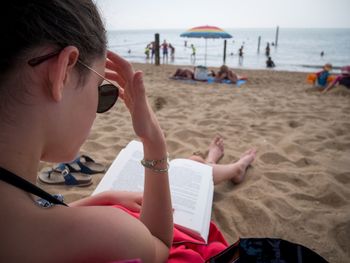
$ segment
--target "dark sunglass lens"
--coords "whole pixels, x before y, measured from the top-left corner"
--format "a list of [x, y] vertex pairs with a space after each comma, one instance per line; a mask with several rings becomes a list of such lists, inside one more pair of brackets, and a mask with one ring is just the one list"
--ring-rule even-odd
[[99, 93], [98, 104], [97, 113], [103, 113], [107, 111], [111, 108], [112, 108], [115, 103], [117, 100], [119, 93], [119, 91], [117, 87], [111, 84], [106, 84], [99, 87]]

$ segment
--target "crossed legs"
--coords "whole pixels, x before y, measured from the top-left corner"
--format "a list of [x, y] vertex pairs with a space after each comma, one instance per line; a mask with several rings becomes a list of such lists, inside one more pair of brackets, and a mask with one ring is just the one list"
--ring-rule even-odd
[[243, 181], [245, 177], [246, 171], [250, 164], [255, 160], [256, 154], [256, 149], [253, 148], [245, 152], [238, 161], [233, 163], [227, 164], [216, 164], [222, 157], [224, 153], [224, 147], [223, 140], [220, 136], [216, 136], [210, 144], [208, 150], [208, 154], [205, 159], [197, 155], [192, 155], [189, 159], [203, 163], [207, 164], [213, 167], [213, 180], [215, 185], [227, 180], [231, 180], [233, 183], [237, 184]]

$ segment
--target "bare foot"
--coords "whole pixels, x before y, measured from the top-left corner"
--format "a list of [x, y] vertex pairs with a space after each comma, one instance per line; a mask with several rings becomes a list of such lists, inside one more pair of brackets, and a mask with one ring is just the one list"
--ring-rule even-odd
[[218, 136], [215, 136], [213, 140], [209, 146], [208, 153], [206, 160], [207, 163], [215, 164], [223, 157], [224, 153], [224, 147], [223, 140], [221, 136], [217, 135]]
[[246, 174], [246, 172], [251, 163], [255, 160], [256, 156], [256, 150], [257, 149], [253, 148], [244, 153], [238, 161], [234, 164], [235, 166], [235, 170], [236, 170], [233, 177], [231, 179], [232, 182], [236, 184], [238, 184], [242, 182], [243, 181]]

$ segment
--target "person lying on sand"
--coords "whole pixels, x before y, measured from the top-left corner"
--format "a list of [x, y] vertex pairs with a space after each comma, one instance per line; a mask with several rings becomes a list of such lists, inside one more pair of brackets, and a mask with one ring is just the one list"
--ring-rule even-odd
[[[246, 78], [240, 76], [230, 69], [225, 65], [222, 65], [217, 73], [216, 74], [214, 70], [209, 70], [205, 68], [205, 74], [204, 78], [203, 75], [200, 80], [207, 80], [210, 78], [214, 78], [214, 81], [219, 82], [221, 82], [225, 80], [229, 80], [229, 81], [234, 84], [238, 82], [237, 81], [241, 79], [245, 79]], [[175, 78], [194, 80], [196, 79], [195, 75], [196, 68], [194, 68], [194, 70], [186, 68], [178, 68], [172, 77]]]
[[233, 83], [235, 84], [239, 78], [237, 74], [227, 66], [226, 65], [222, 65], [219, 70], [215, 76], [216, 81], [222, 82], [220, 81], [225, 80], [229, 80]]
[[[198, 66], [193, 69], [183, 68], [178, 68], [172, 77], [176, 79], [177, 78], [186, 80], [207, 80], [211, 77], [215, 76], [215, 72], [213, 70], [209, 70], [205, 67], [201, 66]], [[197, 74], [197, 79], [196, 77], [196, 70], [200, 70], [205, 74], [201, 74], [200, 78]]]
[[178, 68], [174, 74], [173, 77], [175, 78], [177, 77], [182, 79], [186, 79], [193, 80], [194, 78], [194, 71], [190, 69], [186, 68]]

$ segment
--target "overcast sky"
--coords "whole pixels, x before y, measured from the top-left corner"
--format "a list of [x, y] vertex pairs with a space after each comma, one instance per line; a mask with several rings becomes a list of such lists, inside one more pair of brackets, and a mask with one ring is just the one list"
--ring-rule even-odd
[[322, 28], [350, 28], [350, 0], [240, 0], [175, 0], [171, 1], [149, 0], [95, 0], [104, 18], [107, 28], [119, 30], [127, 29], [182, 29], [202, 25], [213, 25], [225, 28], [247, 28], [274, 27], [278, 26], [283, 27]]

